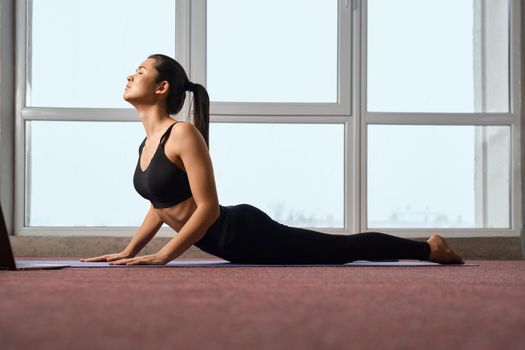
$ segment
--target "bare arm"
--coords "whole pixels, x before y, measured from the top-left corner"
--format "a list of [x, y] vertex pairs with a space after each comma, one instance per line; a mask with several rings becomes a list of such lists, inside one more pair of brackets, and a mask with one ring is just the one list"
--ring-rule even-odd
[[[209, 228], [219, 216], [219, 207], [212, 164], [206, 144], [200, 133], [193, 125], [186, 123], [180, 125], [172, 129], [173, 140], [177, 142], [175, 147], [165, 147], [166, 152], [170, 148], [182, 160], [187, 174], [193, 198], [196, 204], [196, 209], [185, 224], [171, 240], [154, 255], [119, 260], [113, 263], [120, 264], [164, 264], [176, 258], [202, 238]], [[166, 143], [172, 142], [171, 136]]]
[[202, 238], [209, 228], [215, 221], [219, 215], [219, 207], [212, 164], [206, 144], [199, 131], [191, 124], [183, 123], [175, 130], [174, 137], [179, 142], [176, 151], [183, 162], [187, 173], [193, 198], [197, 208], [189, 219], [177, 234], [162, 248], [158, 252], [162, 259], [168, 262], [178, 257]]
[[142, 224], [124, 251], [124, 252], [128, 253], [130, 257], [132, 257], [139, 253], [155, 235], [163, 224], [163, 222], [157, 214], [151, 205], [150, 208], [146, 215]]
[[106, 262], [115, 261], [120, 259], [133, 257], [141, 251], [144, 247], [155, 235], [163, 224], [163, 222], [155, 212], [154, 208], [151, 206], [146, 215], [143, 222], [126, 248], [122, 252], [84, 259], [80, 259], [81, 261], [88, 262], [94, 262], [101, 261]]

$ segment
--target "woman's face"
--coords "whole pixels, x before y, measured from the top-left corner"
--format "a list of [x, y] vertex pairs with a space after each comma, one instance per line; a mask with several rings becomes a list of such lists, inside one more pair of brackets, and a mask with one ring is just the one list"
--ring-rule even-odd
[[159, 97], [157, 93], [160, 83], [156, 83], [157, 75], [158, 73], [154, 67], [155, 63], [154, 59], [149, 58], [142, 62], [136, 70], [135, 73], [127, 77], [127, 84], [124, 91], [123, 99], [133, 104], [134, 102], [145, 103], [157, 101]]

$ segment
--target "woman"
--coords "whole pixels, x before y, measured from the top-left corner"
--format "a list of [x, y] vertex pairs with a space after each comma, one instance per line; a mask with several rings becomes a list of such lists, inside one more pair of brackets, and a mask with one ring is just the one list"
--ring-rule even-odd
[[[376, 232], [361, 233], [350, 235], [332, 235], [305, 229], [290, 227], [277, 222], [255, 207], [245, 204], [224, 207], [219, 205], [211, 160], [208, 151], [209, 101], [206, 89], [201, 85], [190, 82], [182, 66], [170, 57], [157, 54], [149, 56], [128, 79], [123, 98], [138, 110], [146, 132], [146, 137], [139, 148], [139, 157], [134, 177], [134, 185], [137, 191], [152, 204], [142, 224], [126, 248], [122, 252], [80, 260], [85, 262], [106, 261], [112, 264], [164, 264], [176, 258], [193, 245], [208, 253], [233, 262], [268, 264], [303, 264], [314, 263], [341, 264], [356, 260], [414, 259], [446, 263], [464, 263], [462, 258], [449, 248], [442, 236], [434, 235], [425, 242], [414, 241]], [[178, 233], [155, 254], [135, 257], [152, 238], [164, 222]], [[186, 90], [194, 94], [194, 124], [175, 120], [171, 116], [181, 111], [186, 95]]]

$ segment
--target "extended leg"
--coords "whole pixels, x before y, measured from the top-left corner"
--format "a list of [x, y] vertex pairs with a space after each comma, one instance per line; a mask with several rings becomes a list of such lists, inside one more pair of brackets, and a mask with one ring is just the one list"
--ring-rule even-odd
[[430, 247], [428, 243], [411, 240], [376, 232], [369, 232], [350, 235], [332, 235], [310, 230], [286, 226], [275, 221], [262, 211], [252, 206], [244, 205], [229, 207], [229, 217], [228, 230], [232, 230], [234, 238], [228, 248], [229, 252], [238, 262], [253, 263], [282, 263], [286, 264], [317, 263], [329, 263], [338, 264], [358, 260], [409, 259], [428, 260], [430, 253]]

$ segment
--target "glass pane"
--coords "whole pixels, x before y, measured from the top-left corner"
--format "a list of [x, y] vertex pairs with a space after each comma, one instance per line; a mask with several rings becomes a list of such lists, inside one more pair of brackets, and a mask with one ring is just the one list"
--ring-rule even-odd
[[234, 0], [208, 0], [207, 6], [207, 86], [213, 101], [252, 102], [337, 102], [337, 25], [338, 21], [337, 0], [313, 0], [309, 1], [295, 0], [282, 1], [278, 0], [256, 1]]
[[27, 225], [32, 226], [139, 226], [149, 206], [147, 202], [135, 192], [132, 181], [138, 155], [138, 148], [144, 137], [144, 130], [141, 124], [136, 122], [63, 122], [33, 121], [26, 123], [27, 137], [27, 180], [28, 201], [26, 209]]
[[367, 54], [368, 110], [382, 112], [453, 112], [463, 113], [482, 112], [509, 112], [509, 37], [508, 0], [368, 0], [368, 50]]
[[344, 227], [344, 125], [294, 124], [228, 124], [215, 123], [211, 125], [210, 148], [212, 154], [220, 201], [224, 205], [246, 203], [254, 205], [264, 211], [274, 219], [286, 225], [308, 227]]
[[139, 0], [33, 0], [30, 31], [30, 41], [27, 77], [27, 105], [47, 107], [112, 107], [127, 108], [131, 106], [122, 99], [126, 78], [149, 54], [163, 53], [173, 57], [175, 53], [175, 0], [153, 0], [146, 2]]
[[510, 126], [432, 126], [370, 125], [368, 129], [368, 226], [376, 228], [438, 227], [443, 228], [510, 228]]

